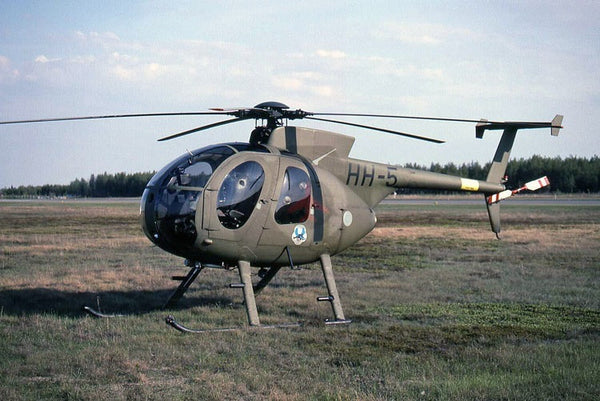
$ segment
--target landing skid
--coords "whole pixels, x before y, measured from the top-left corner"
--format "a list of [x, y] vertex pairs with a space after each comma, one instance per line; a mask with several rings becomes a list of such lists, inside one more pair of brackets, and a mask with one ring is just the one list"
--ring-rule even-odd
[[185, 326], [177, 322], [173, 316], [169, 315], [165, 320], [167, 324], [179, 331], [185, 333], [190, 333], [197, 334], [215, 332], [231, 332], [244, 330], [249, 329], [265, 329], [286, 328], [290, 328], [301, 327], [303, 323], [287, 323], [275, 325], [267, 325], [253, 326], [243, 327], [225, 328], [203, 329], [192, 329]]
[[326, 325], [343, 325], [352, 323], [352, 320], [347, 319], [341, 320], [332, 320], [326, 319], [325, 322]]
[[85, 305], [83, 308], [85, 312], [96, 318], [111, 318], [120, 317], [124, 317], [127, 315], [119, 314], [105, 314]]
[[[238, 269], [241, 283], [230, 284], [230, 288], [242, 288], [249, 326], [253, 328], [284, 328], [301, 327], [303, 323], [288, 323], [273, 325], [261, 325], [256, 304], [255, 295], [265, 288], [281, 268], [273, 267], [263, 272], [261, 279], [255, 286], [252, 282], [250, 262], [244, 261], [238, 261]], [[329, 254], [323, 254], [320, 258], [321, 265], [328, 293], [326, 297], [318, 297], [317, 301], [331, 303], [334, 319], [325, 319], [325, 325], [333, 325], [348, 324], [352, 321], [345, 318], [336, 285], [331, 260]], [[182, 281], [166, 303], [165, 308], [170, 308], [176, 304], [200, 273], [204, 266], [198, 262], [191, 262], [192, 267], [185, 277], [173, 277], [173, 279]], [[169, 315], [166, 319], [167, 324], [179, 331], [189, 333], [222, 332], [242, 330], [242, 328], [191, 329], [177, 322], [173, 316]], [[127, 316], [120, 314], [106, 314], [85, 305], [83, 311], [97, 318], [110, 318]], [[287, 249], [291, 267], [293, 265], [289, 251]]]
[[[255, 295], [263, 289], [279, 271], [280, 267], [273, 267], [261, 275], [262, 279], [254, 286], [251, 277], [251, 266], [249, 262], [245, 261], [238, 261], [238, 269], [241, 283], [235, 283], [230, 285], [231, 288], [240, 288], [243, 292], [244, 300], [249, 326], [253, 328], [285, 328], [302, 326], [302, 323], [294, 323], [274, 325], [261, 325], [256, 305]], [[328, 296], [316, 298], [319, 301], [330, 302], [334, 316], [334, 320], [325, 319], [325, 325], [338, 325], [351, 323], [351, 321], [345, 318], [339, 297], [333, 271], [330, 255], [324, 253], [320, 258], [321, 265], [328, 292]], [[166, 323], [177, 330], [186, 333], [198, 333], [241, 330], [243, 328], [199, 329], [191, 329], [178, 323], [173, 316], [166, 317]], [[188, 277], [192, 276], [194, 272], [193, 268], [188, 275]], [[293, 266], [290, 255], [288, 250], [288, 255], [290, 258], [290, 265]]]

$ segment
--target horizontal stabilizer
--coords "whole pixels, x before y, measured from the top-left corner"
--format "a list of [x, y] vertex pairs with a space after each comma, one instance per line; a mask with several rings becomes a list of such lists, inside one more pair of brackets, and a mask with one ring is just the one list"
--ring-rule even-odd
[[551, 122], [543, 122], [513, 121], [502, 122], [490, 121], [483, 119], [478, 122], [476, 126], [476, 138], [482, 138], [485, 130], [511, 130], [528, 129], [551, 128], [551, 135], [556, 136], [559, 134], [559, 130], [563, 128], [562, 126], [563, 116], [561, 115], [556, 115]]
[[487, 197], [487, 203], [491, 205], [500, 201], [508, 198], [524, 190], [535, 191], [547, 186], [550, 184], [549, 180], [545, 175], [544, 177], [531, 181], [527, 183], [523, 186], [517, 189], [513, 190], [506, 190], [492, 195]]

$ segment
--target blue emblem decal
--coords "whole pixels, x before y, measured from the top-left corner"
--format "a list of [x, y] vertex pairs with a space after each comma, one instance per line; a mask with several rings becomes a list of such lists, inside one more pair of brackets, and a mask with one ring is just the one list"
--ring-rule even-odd
[[305, 226], [303, 225], [296, 225], [293, 232], [292, 237], [294, 244], [299, 245], [306, 241], [307, 239], [307, 231]]

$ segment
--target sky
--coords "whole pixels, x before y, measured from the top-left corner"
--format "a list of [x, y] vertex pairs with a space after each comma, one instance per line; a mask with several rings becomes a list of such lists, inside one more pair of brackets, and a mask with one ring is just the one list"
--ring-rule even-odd
[[[600, 1], [296, 1], [26, 1], [0, 1], [0, 121], [114, 114], [192, 111], [205, 111], [212, 107], [250, 107], [265, 101], [278, 101], [308, 111], [415, 115], [471, 119], [549, 121], [557, 114], [564, 114], [564, 128], [558, 137], [550, 136], [549, 130], [520, 130], [511, 154], [514, 158], [570, 156], [591, 157], [600, 153], [600, 141], [594, 121], [600, 113]], [[89, 179], [91, 174], [157, 170], [184, 152], [220, 142], [248, 141], [253, 121], [236, 123], [165, 142], [157, 142], [157, 138], [220, 120], [214, 116], [198, 116], [61, 122], [0, 126], [0, 187], [68, 183], [77, 178]], [[386, 163], [484, 163], [492, 159], [499, 139], [499, 131], [488, 132], [483, 140], [475, 139], [473, 124], [355, 118], [351, 121], [443, 139], [446, 144], [434, 144], [358, 128], [301, 120], [292, 124], [349, 134], [357, 139], [350, 156]]]

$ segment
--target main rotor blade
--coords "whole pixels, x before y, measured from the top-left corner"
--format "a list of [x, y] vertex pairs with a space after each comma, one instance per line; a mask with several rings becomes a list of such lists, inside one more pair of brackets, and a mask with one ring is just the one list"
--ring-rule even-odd
[[364, 125], [360, 124], [352, 123], [344, 121], [328, 119], [319, 118], [307, 116], [303, 118], [321, 121], [334, 123], [351, 126], [368, 129], [389, 133], [403, 136], [435, 143], [445, 143], [445, 141], [413, 134], [391, 130], [377, 127]]
[[450, 118], [434, 117], [420, 116], [398, 115], [376, 114], [348, 113], [323, 113], [315, 112], [310, 115], [337, 116], [360, 117], [392, 118], [401, 119], [425, 120], [436, 121], [459, 122], [478, 123], [483, 120], [465, 119]]
[[204, 130], [227, 124], [236, 122], [249, 119], [249, 117], [242, 117], [240, 118], [236, 117], [236, 118], [225, 120], [219, 122], [206, 125], [189, 130], [158, 139], [158, 141], [164, 141], [172, 139], [193, 133]]
[[1, 121], [0, 125], [34, 123], [48, 122], [69, 121], [85, 120], [110, 119], [140, 117], [149, 117], [172, 116], [184, 116], [207, 115], [226, 115], [230, 114], [229, 112], [211, 111], [209, 112], [178, 112], [156, 113], [148, 113], [126, 114], [111, 115], [89, 116], [74, 117], [52, 118], [8, 121]]
[[418, 116], [402, 115], [374, 114], [352, 113], [329, 113], [311, 112], [310, 115], [337, 116], [360, 117], [389, 118], [404, 119], [421, 120], [434, 121], [457, 122], [491, 124], [495, 125], [498, 124], [504, 125], [513, 124], [517, 124], [525, 126], [529, 128], [539, 128], [548, 127], [563, 128], [559, 124], [554, 126], [553, 122], [533, 121], [494, 121], [483, 119], [476, 120], [472, 119], [447, 118], [441, 117]]

